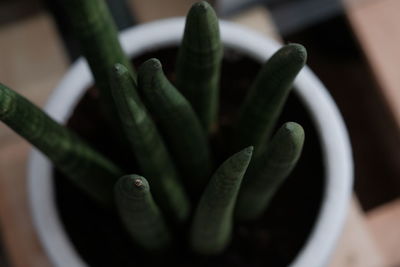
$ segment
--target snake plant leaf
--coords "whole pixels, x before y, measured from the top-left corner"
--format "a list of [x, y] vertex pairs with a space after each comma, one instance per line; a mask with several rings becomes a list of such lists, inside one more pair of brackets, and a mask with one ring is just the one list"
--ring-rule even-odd
[[252, 156], [253, 147], [248, 147], [232, 156], [221, 165], [215, 172], [205, 190], [195, 213], [191, 230], [191, 244], [194, 251], [201, 254], [207, 255], [211, 255], [219, 253], [224, 250], [230, 240], [232, 232], [233, 214], [237, 196], [240, 188], [242, 179], [245, 173]]
[[130, 74], [127, 68], [120, 64], [116, 64], [113, 68], [111, 75], [113, 77], [112, 92], [126, 136], [129, 141], [143, 175], [147, 177], [152, 186], [156, 201], [164, 212], [171, 216], [176, 222], [182, 222], [186, 220], [189, 214], [189, 202], [183, 187], [180, 183], [177, 172], [167, 149], [154, 123], [145, 107], [137, 97], [135, 91], [137, 86]]
[[301, 154], [304, 142], [305, 135], [302, 126], [293, 122], [287, 122], [277, 132], [272, 139], [267, 149], [261, 156], [252, 169], [246, 175], [239, 195], [235, 212], [235, 217], [239, 220], [254, 220], [261, 216], [268, 206], [273, 196], [289, 175], [295, 166]]
[[121, 219], [125, 227], [131, 235], [133, 241], [145, 249], [154, 252], [165, 250], [171, 243], [171, 237], [170, 232], [166, 224], [161, 212], [153, 199], [148, 182], [145, 178], [137, 175], [127, 175], [120, 178], [116, 184], [114, 190], [116, 205]]
[[212, 7], [206, 2], [202, 1], [193, 5], [187, 16], [183, 39], [178, 53], [176, 73], [177, 77], [176, 84], [179, 89], [192, 105], [207, 133], [215, 128], [218, 110], [220, 72], [222, 57], [222, 45], [220, 39], [218, 19]]
[[235, 131], [235, 147], [239, 149], [253, 144], [255, 148], [254, 157], [257, 158], [263, 152], [269, 139], [289, 93], [292, 87], [293, 82], [297, 75], [305, 64], [307, 55], [305, 48], [299, 44], [288, 44], [279, 49], [263, 66], [249, 92], [241, 109]]
[[82, 53], [86, 58], [92, 72], [96, 85], [100, 91], [101, 102], [108, 116], [112, 116], [112, 114], [116, 114], [116, 109], [112, 100], [109, 71], [116, 62], [126, 65], [133, 78], [135, 74], [128, 57], [125, 54], [119, 42], [117, 29], [110, 13], [107, 5], [104, 0], [68, 0], [63, 2], [64, 7], [73, 31], [75, 37], [79, 42]]
[[17, 133], [28, 141], [46, 155], [61, 172], [73, 181], [73, 183], [83, 190], [97, 201], [102, 204], [108, 207], [112, 207], [114, 202], [112, 189], [116, 181], [122, 174], [122, 170], [96, 151], [71, 131], [56, 122], [40, 109], [28, 100], [1, 83], [0, 85], [0, 119]]
[[208, 181], [210, 173], [211, 163], [210, 158], [209, 145], [201, 125], [189, 102], [181, 94], [168, 80], [164, 75], [160, 61], [156, 59], [150, 59], [142, 64], [138, 72], [138, 83], [139, 91], [144, 97], [146, 105], [156, 119], [170, 151], [179, 169], [184, 182], [187, 188], [190, 188], [192, 192], [201, 192], [204, 188]]

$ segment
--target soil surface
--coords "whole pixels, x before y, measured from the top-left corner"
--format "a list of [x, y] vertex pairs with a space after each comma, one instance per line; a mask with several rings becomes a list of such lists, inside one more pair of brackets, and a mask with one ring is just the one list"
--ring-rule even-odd
[[[255, 267], [268, 266], [281, 267], [286, 266], [293, 260], [307, 240], [319, 210], [324, 186], [324, 175], [323, 160], [319, 140], [308, 113], [296, 95], [292, 92], [280, 119], [279, 125], [287, 121], [296, 121], [304, 127], [306, 135], [304, 150], [298, 165], [274, 198], [270, 206], [261, 219], [250, 224], [235, 224], [233, 238], [229, 247], [223, 254], [213, 257], [200, 257], [192, 254], [187, 245], [185, 231], [181, 229], [176, 232], [177, 239], [176, 246], [167, 253], [159, 255], [149, 255], [133, 244], [116, 214], [102, 209], [92, 202], [59, 173], [55, 170], [55, 181], [57, 203], [63, 224], [72, 242], [83, 259], [91, 266], [159, 266], [160, 264], [178, 267], [203, 266]], [[260, 64], [251, 59], [227, 49], [223, 63], [221, 81], [219, 131], [210, 140], [216, 160], [216, 166], [227, 156], [222, 144], [229, 139], [231, 123], [243, 100], [246, 92], [260, 68]], [[112, 128], [106, 124], [98, 104], [98, 94], [95, 88], [90, 88], [79, 104], [68, 122], [68, 126], [99, 150], [125, 168], [128, 173], [138, 173], [134, 158], [113, 132]], [[151, 51], [135, 59], [134, 64], [137, 68], [144, 60], [154, 57], [160, 59], [167, 75], [173, 82], [175, 77], [173, 73], [176, 54], [176, 48], [169, 48], [157, 51]]]

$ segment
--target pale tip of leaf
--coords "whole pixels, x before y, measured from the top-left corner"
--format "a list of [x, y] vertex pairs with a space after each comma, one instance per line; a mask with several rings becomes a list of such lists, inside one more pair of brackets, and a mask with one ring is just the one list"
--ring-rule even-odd
[[253, 152], [254, 148], [254, 146], [250, 146], [246, 148], [243, 150], [243, 151], [248, 154], [251, 154]]
[[127, 68], [123, 65], [119, 63], [117, 63], [113, 65], [113, 69], [114, 73], [115, 73], [119, 75], [126, 73], [128, 71]]
[[134, 185], [139, 188], [143, 186], [143, 181], [141, 179], [137, 178], [134, 180]]

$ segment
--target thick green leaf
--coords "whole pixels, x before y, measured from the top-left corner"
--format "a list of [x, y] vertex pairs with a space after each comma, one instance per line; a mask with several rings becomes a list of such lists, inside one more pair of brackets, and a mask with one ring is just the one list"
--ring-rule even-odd
[[211, 166], [209, 150], [209, 145], [201, 125], [189, 102], [182, 96], [168, 80], [163, 73], [161, 63], [156, 59], [151, 59], [142, 64], [139, 70], [138, 79], [139, 90], [145, 98], [146, 104], [150, 111], [157, 119], [158, 125], [166, 140], [170, 151], [182, 175], [184, 184], [194, 192], [201, 192], [207, 183], [209, 178]]
[[150, 187], [146, 179], [137, 175], [127, 175], [120, 178], [116, 184], [114, 189], [116, 202], [120, 217], [126, 228], [134, 241], [142, 247], [149, 251], [159, 251], [167, 249], [171, 242], [171, 236], [163, 217], [158, 207], [154, 201], [150, 191]]
[[286, 179], [296, 165], [302, 150], [304, 142], [304, 131], [300, 124], [289, 122], [283, 125], [274, 136], [266, 151], [261, 156], [253, 166], [245, 178], [238, 198], [236, 210], [236, 217], [240, 220], [255, 220], [265, 211], [276, 192]]
[[16, 132], [36, 147], [42, 152], [53, 162], [55, 166], [74, 182], [77, 186], [81, 188], [92, 197], [99, 202], [110, 207], [114, 204], [112, 189], [115, 183], [122, 173], [120, 169], [107, 159], [92, 148], [72, 132], [66, 128], [57, 123], [41, 110], [29, 101], [4, 85], [0, 84], [0, 119]]
[[208, 255], [219, 253], [224, 250], [230, 240], [232, 232], [233, 214], [235, 204], [242, 180], [252, 156], [253, 147], [248, 147], [232, 156], [221, 165], [212, 177], [202, 197], [195, 213], [191, 230], [191, 246], [195, 252]]
[[218, 111], [220, 71], [222, 58], [222, 45], [220, 39], [218, 19], [212, 7], [207, 2], [203, 1], [193, 5], [187, 16], [185, 29], [183, 39], [179, 51], [177, 62], [177, 87], [192, 105], [200, 120], [206, 132], [212, 131], [216, 127], [216, 123]]
[[151, 184], [153, 189], [156, 201], [167, 215], [179, 222], [186, 220], [189, 214], [189, 202], [183, 187], [180, 183], [177, 172], [165, 145], [154, 123], [145, 107], [135, 93], [136, 85], [131, 76], [129, 71], [121, 64], [116, 64], [113, 69], [112, 73], [113, 79], [112, 88], [112, 92], [125, 133], [130, 143], [140, 168]]
[[86, 58], [95, 80], [96, 85], [100, 91], [100, 96], [108, 116], [112, 117], [116, 112], [111, 93], [109, 72], [115, 63], [120, 63], [127, 67], [131, 75], [134, 77], [134, 71], [128, 58], [123, 51], [119, 42], [117, 29], [112, 17], [104, 0], [65, 0], [63, 3], [74, 33], [75, 38], [79, 41], [82, 53]]
[[238, 149], [250, 145], [254, 145], [255, 152], [254, 157], [257, 158], [263, 152], [270, 137], [290, 91], [294, 80], [299, 72], [303, 67], [306, 61], [307, 54], [305, 48], [298, 44], [290, 44], [283, 47], [274, 54], [265, 64], [259, 73], [247, 96], [241, 109], [240, 114], [235, 131], [235, 147]]

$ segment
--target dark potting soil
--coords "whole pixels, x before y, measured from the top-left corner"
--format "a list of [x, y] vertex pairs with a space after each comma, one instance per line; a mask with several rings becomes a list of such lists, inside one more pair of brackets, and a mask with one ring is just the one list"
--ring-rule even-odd
[[[304, 150], [298, 165], [274, 198], [270, 206], [262, 218], [255, 222], [244, 224], [235, 224], [233, 238], [228, 248], [223, 254], [212, 257], [200, 257], [191, 253], [186, 241], [186, 230], [181, 228], [176, 232], [177, 240], [175, 247], [167, 253], [159, 255], [149, 255], [133, 244], [116, 214], [101, 208], [91, 201], [59, 173], [55, 170], [55, 182], [58, 210], [67, 233], [77, 251], [89, 266], [157, 266], [161, 264], [178, 267], [204, 266], [255, 267], [267, 266], [280, 267], [286, 266], [293, 260], [307, 240], [315, 222], [322, 198], [324, 185], [324, 172], [320, 141], [307, 111], [293, 92], [289, 97], [278, 126], [287, 121], [296, 121], [304, 127], [306, 135]], [[230, 126], [249, 86], [260, 68], [260, 64], [252, 59], [227, 49], [223, 63], [221, 83], [219, 130], [210, 140], [216, 160], [216, 165], [228, 156], [221, 148], [224, 141], [229, 140]], [[127, 152], [120, 140], [114, 136], [111, 127], [107, 125], [101, 114], [98, 103], [98, 94], [95, 88], [91, 88], [82, 99], [68, 122], [68, 126], [99, 150], [126, 169], [127, 173], [138, 173], [134, 157]], [[137, 67], [148, 58], [155, 57], [161, 60], [167, 75], [173, 82], [175, 77], [173, 73], [176, 54], [176, 48], [169, 48], [161, 50], [149, 52], [135, 59], [133, 64]]]

